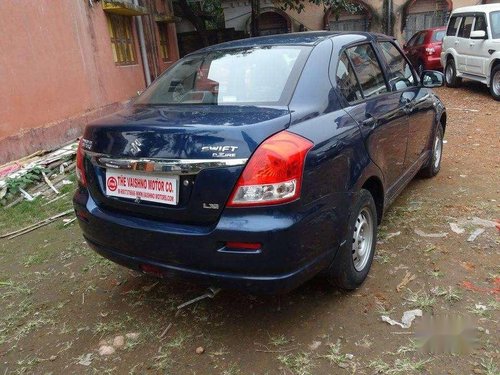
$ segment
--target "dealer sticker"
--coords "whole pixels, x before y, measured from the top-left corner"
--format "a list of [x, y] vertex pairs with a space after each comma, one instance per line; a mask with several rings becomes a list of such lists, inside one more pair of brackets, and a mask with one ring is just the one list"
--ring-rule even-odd
[[179, 178], [170, 176], [168, 177], [144, 173], [126, 172], [109, 169], [106, 172], [106, 195], [111, 196], [131, 199], [136, 200], [147, 201], [172, 205], [178, 204], [178, 194]]

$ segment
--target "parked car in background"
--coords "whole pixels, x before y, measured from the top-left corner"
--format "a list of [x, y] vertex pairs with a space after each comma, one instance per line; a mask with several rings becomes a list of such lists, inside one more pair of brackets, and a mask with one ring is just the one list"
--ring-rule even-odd
[[377, 238], [377, 226], [388, 206], [418, 172], [429, 178], [439, 173], [446, 119], [444, 106], [430, 88], [443, 85], [443, 73], [428, 71], [420, 79], [393, 38], [367, 33], [308, 32], [247, 39], [211, 46], [186, 56], [162, 75], [125, 111], [100, 120], [86, 127], [77, 154], [78, 189], [74, 196], [74, 206], [85, 240], [100, 254], [122, 265], [161, 277], [171, 275], [195, 280], [209, 285], [270, 293], [289, 291], [324, 269], [333, 284], [343, 289], [354, 289], [364, 281], [372, 264]]
[[447, 86], [454, 87], [458, 86], [463, 78], [465, 78], [483, 83], [489, 87], [491, 94], [496, 100], [500, 100], [500, 4], [489, 4], [458, 8], [452, 12], [448, 25], [442, 48], [441, 61], [445, 69], [445, 79]]
[[442, 41], [446, 33], [446, 26], [423, 30], [415, 33], [403, 47], [406, 54], [413, 65], [416, 69], [420, 76], [424, 70], [442, 70], [441, 59], [440, 61]]

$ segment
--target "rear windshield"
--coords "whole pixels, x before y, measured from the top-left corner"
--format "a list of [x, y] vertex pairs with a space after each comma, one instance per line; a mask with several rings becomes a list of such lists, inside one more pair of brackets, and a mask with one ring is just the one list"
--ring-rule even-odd
[[141, 95], [136, 99], [135, 104], [167, 105], [172, 104], [187, 104], [232, 105], [248, 104], [259, 105], [287, 105], [304, 63], [311, 48], [298, 46], [264, 46], [258, 47], [223, 50], [201, 54], [190, 55], [182, 59], [159, 78]]
[[490, 20], [492, 36], [493, 39], [499, 39], [500, 37], [500, 11], [497, 11], [490, 13]]
[[443, 39], [446, 33], [446, 31], [444, 30], [434, 31], [432, 38], [432, 41], [441, 42]]

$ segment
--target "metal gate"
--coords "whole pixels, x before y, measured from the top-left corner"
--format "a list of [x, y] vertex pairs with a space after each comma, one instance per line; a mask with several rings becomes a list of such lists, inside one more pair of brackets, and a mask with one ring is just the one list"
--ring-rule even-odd
[[357, 19], [343, 20], [339, 19], [338, 21], [333, 20], [329, 22], [329, 30], [332, 31], [368, 31], [368, 23], [366, 18], [360, 18], [362, 19]]
[[417, 32], [425, 29], [442, 26], [446, 25], [448, 17], [448, 11], [435, 11], [419, 13], [413, 13], [408, 15], [406, 22], [406, 26], [404, 32], [404, 36], [407, 41]]

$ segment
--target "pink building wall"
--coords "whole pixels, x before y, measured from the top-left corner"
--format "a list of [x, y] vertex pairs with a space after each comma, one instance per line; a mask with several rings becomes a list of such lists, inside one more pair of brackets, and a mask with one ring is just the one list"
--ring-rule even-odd
[[[137, 64], [118, 67], [114, 62], [106, 16], [99, 2], [95, 2], [92, 8], [87, 0], [1, 0], [0, 8], [0, 163], [20, 157], [40, 149], [48, 149], [78, 136], [87, 122], [120, 109], [125, 101], [136, 95], [137, 91], [145, 89], [145, 81], [135, 21], [132, 17]], [[173, 42], [174, 60], [178, 56], [174, 25]], [[169, 64], [162, 64], [163, 69]]]

